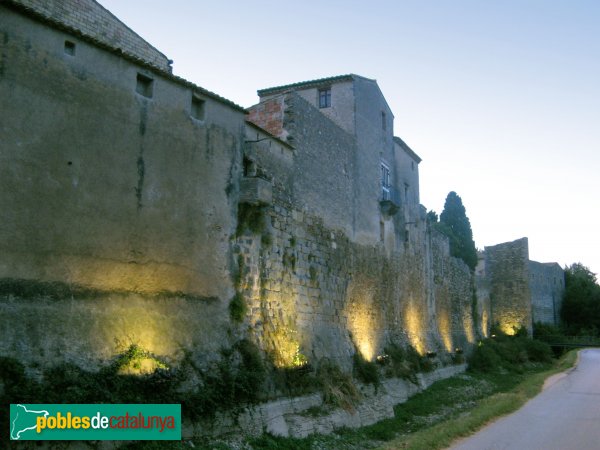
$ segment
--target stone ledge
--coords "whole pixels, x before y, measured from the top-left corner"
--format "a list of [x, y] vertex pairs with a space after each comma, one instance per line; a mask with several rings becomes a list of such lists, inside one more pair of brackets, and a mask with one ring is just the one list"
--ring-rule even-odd
[[264, 179], [256, 177], [244, 177], [240, 182], [240, 203], [257, 204], [272, 204], [272, 184], [268, 181]]
[[259, 436], [265, 431], [277, 436], [303, 438], [315, 433], [329, 434], [340, 428], [355, 428], [371, 425], [381, 420], [393, 417], [395, 405], [405, 402], [412, 396], [422, 391], [435, 382], [466, 371], [466, 364], [443, 367], [429, 373], [417, 374], [418, 384], [414, 384], [404, 379], [394, 378], [384, 380], [377, 390], [371, 385], [361, 385], [364, 398], [353, 412], [339, 408], [318, 416], [303, 414], [310, 408], [323, 406], [322, 394], [313, 394], [301, 397], [281, 399], [247, 408], [234, 417], [230, 414], [221, 414], [209, 425], [185, 425], [182, 435], [186, 439], [196, 436], [205, 436], [215, 438], [239, 437], [240, 435]]

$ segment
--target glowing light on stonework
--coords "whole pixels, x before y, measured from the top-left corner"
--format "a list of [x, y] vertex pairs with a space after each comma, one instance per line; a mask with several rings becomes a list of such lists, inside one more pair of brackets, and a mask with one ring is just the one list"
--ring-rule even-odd
[[272, 340], [272, 347], [271, 351], [273, 355], [273, 361], [276, 367], [283, 368], [301, 367], [307, 364], [308, 362], [305, 356], [300, 353], [300, 346], [298, 342], [296, 330], [285, 327], [281, 327], [270, 333], [270, 337]]
[[511, 336], [516, 334], [516, 330], [520, 327], [521, 324], [516, 322], [510, 321], [504, 321], [500, 323], [500, 329], [507, 335]]
[[378, 339], [377, 336], [377, 322], [373, 312], [375, 309], [372, 299], [367, 296], [361, 298], [357, 301], [352, 302], [348, 309], [348, 326], [355, 344], [358, 350], [364, 359], [368, 361], [373, 361], [376, 355]]
[[504, 334], [509, 335], [515, 335], [518, 330], [524, 325], [524, 318], [517, 313], [511, 311], [507, 311], [500, 315], [498, 322], [499, 327]]
[[409, 303], [405, 311], [404, 320], [404, 324], [410, 343], [420, 355], [424, 355], [426, 351], [425, 347], [425, 343], [423, 339], [424, 333], [423, 334], [424, 329], [421, 317], [417, 308], [413, 305]]
[[451, 352], [453, 347], [449, 314], [449, 313], [445, 311], [438, 314], [438, 327], [440, 335], [442, 339], [443, 344], [446, 351]]
[[374, 357], [374, 351], [372, 343], [368, 341], [361, 341], [358, 345], [358, 349], [361, 354], [365, 360], [370, 361], [372, 361]]
[[489, 334], [489, 317], [487, 309], [483, 309], [482, 313], [481, 324], [481, 329], [483, 336], [487, 338]]
[[466, 338], [469, 343], [474, 343], [475, 341], [475, 337], [474, 326], [472, 318], [470, 314], [466, 313], [463, 316], [463, 326]]

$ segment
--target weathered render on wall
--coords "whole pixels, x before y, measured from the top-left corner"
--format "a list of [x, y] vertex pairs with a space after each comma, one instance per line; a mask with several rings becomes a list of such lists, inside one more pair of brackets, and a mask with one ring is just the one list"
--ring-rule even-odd
[[[51, 360], [49, 347], [64, 349], [71, 358], [93, 360], [114, 355], [114, 339], [136, 339], [158, 355], [172, 355], [181, 344], [204, 343], [210, 349], [227, 333], [227, 303], [233, 292], [230, 276], [230, 235], [235, 231], [238, 181], [242, 165], [244, 110], [188, 83], [102, 47], [81, 36], [73, 35], [27, 14], [2, 6], [0, 104], [11, 105], [9, 114], [3, 114], [0, 144], [0, 209], [4, 212], [0, 230], [0, 276], [5, 287], [14, 285], [14, 280], [59, 283], [74, 288], [66, 298], [52, 299], [47, 288], [19, 299], [12, 294], [2, 297], [2, 353]], [[75, 45], [74, 55], [65, 46], [66, 40]], [[81, 287], [97, 292], [90, 299]], [[41, 351], [18, 352], [20, 346]], [[43, 322], [44, 331], [35, 332]]]

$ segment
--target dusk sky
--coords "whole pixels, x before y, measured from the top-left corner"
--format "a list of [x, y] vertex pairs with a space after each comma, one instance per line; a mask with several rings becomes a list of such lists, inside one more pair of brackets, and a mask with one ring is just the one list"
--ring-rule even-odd
[[394, 131], [424, 160], [420, 165], [421, 204], [440, 213], [447, 193], [453, 189], [462, 197], [478, 248], [528, 236], [531, 260], [564, 264], [579, 262], [600, 273], [600, 1], [593, 0], [363, 1], [274, 1], [102, 0], [99, 2], [173, 61], [174, 73], [245, 107], [258, 103], [257, 89], [336, 75], [353, 73], [377, 80], [395, 116]]

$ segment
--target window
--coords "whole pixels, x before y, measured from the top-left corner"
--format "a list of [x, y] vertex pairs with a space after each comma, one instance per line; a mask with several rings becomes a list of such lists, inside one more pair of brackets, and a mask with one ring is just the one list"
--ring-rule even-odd
[[204, 120], [205, 116], [205, 101], [194, 94], [192, 95], [191, 110], [191, 116], [198, 120]]
[[381, 113], [382, 127], [382, 129], [385, 131], [387, 128], [386, 114], [383, 110]]
[[153, 95], [153, 79], [143, 74], [139, 73], [138, 72], [137, 77], [136, 92], [141, 95], [145, 97], [151, 98]]
[[382, 196], [382, 200], [391, 200], [391, 187], [390, 170], [388, 165], [382, 162], [381, 165], [381, 180]]
[[74, 42], [66, 40], [65, 39], [64, 46], [64, 53], [68, 55], [73, 56], [75, 55], [75, 50], [76, 46]]
[[331, 106], [331, 88], [326, 88], [322, 89], [319, 89], [318, 93], [319, 95], [319, 108], [327, 108]]

